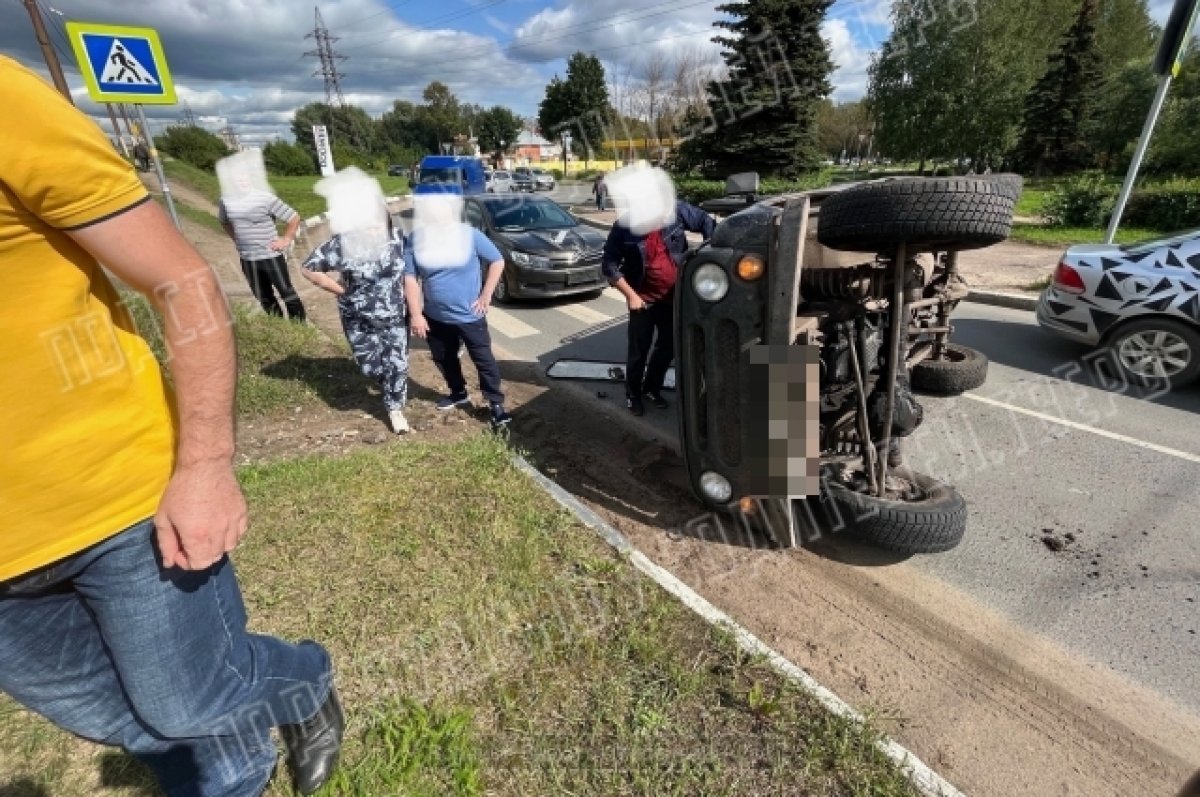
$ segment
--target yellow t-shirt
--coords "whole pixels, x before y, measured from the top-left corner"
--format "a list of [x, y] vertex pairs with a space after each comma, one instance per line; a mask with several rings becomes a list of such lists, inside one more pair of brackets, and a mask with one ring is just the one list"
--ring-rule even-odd
[[170, 392], [147, 344], [139, 335], [117, 292], [94, 259], [65, 233], [104, 220], [149, 200], [147, 192], [95, 123], [73, 107], [38, 76], [8, 58], [0, 57], [0, 286], [0, 581], [19, 575], [82, 550], [154, 514], [172, 470], [176, 437]]

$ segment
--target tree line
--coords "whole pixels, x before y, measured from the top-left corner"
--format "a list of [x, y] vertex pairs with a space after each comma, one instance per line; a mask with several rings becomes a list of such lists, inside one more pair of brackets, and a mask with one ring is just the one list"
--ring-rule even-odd
[[[1149, 67], [1160, 31], [1150, 18], [1146, 0], [1043, 0], [1035, 5], [1021, 0], [898, 0], [893, 7], [894, 29], [871, 64], [865, 109], [870, 115], [880, 152], [921, 165], [946, 161], [961, 169], [1011, 169], [1035, 176], [1063, 174], [1091, 168], [1125, 170], [1155, 93], [1155, 78]], [[1148, 171], [1194, 174], [1199, 163], [1192, 138], [1200, 106], [1200, 80], [1186, 66], [1164, 115], [1146, 164]]]

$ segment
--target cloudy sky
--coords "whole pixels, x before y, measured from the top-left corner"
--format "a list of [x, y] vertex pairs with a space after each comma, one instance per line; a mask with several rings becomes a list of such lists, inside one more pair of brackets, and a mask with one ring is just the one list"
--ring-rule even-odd
[[[684, 53], [716, 53], [717, 47], [710, 41], [719, 3], [676, 0], [320, 0], [320, 11], [344, 60], [342, 87], [347, 99], [377, 116], [396, 99], [419, 101], [422, 88], [434, 79], [447, 83], [461, 100], [487, 105], [504, 104], [525, 116], [534, 116], [548, 78], [564, 70], [565, 58], [579, 49], [598, 55], [613, 74], [636, 71], [656, 52], [672, 60]], [[171, 107], [146, 106], [154, 128], [181, 118], [184, 101], [204, 126], [214, 128], [230, 123], [246, 141], [263, 141], [285, 133], [294, 109], [324, 96], [323, 82], [313, 75], [317, 60], [303, 55], [316, 45], [304, 36], [314, 28], [314, 5], [300, 0], [161, 0], [137, 5], [128, 0], [39, 0], [67, 70], [67, 79], [81, 107], [101, 117], [105, 112], [88, 101], [61, 27], [66, 20], [152, 26], [159, 30], [182, 105]], [[835, 98], [846, 101], [863, 95], [870, 54], [888, 34], [890, 0], [836, 0], [823, 27], [836, 63]], [[0, 0], [0, 52], [46, 72], [21, 0]], [[1163, 20], [1172, 0], [1153, 0], [1156, 19]]]

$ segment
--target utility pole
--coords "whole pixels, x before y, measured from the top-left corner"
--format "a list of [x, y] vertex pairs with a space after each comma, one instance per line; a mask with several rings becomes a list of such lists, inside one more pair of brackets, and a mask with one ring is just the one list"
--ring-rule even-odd
[[36, 37], [56, 88], [72, 105], [74, 104], [59, 61], [57, 55], [50, 41], [36, 0], [23, 0], [24, 5], [30, 16], [34, 29]]

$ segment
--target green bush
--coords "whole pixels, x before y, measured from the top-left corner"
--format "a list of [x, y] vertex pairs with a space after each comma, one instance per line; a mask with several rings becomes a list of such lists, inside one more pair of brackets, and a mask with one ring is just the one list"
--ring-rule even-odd
[[1131, 196], [1122, 219], [1122, 225], [1146, 228], [1169, 232], [1200, 227], [1200, 179], [1178, 179], [1145, 187], [1134, 192]]
[[1118, 189], [1101, 174], [1089, 173], [1077, 177], [1055, 187], [1044, 202], [1042, 215], [1052, 226], [1101, 228], [1106, 225], [1113, 211]]
[[279, 141], [267, 144], [263, 151], [263, 156], [266, 167], [272, 174], [284, 176], [303, 176], [315, 174], [317, 170], [312, 156], [303, 148], [297, 145]]
[[168, 127], [164, 133], [153, 140], [158, 149], [174, 158], [206, 171], [213, 171], [217, 160], [229, 154], [229, 150], [223, 141], [215, 135], [198, 127], [180, 125]]
[[553, 176], [556, 181], [561, 181], [564, 176], [563, 170], [555, 168], [551, 168], [546, 170], [549, 174]]

